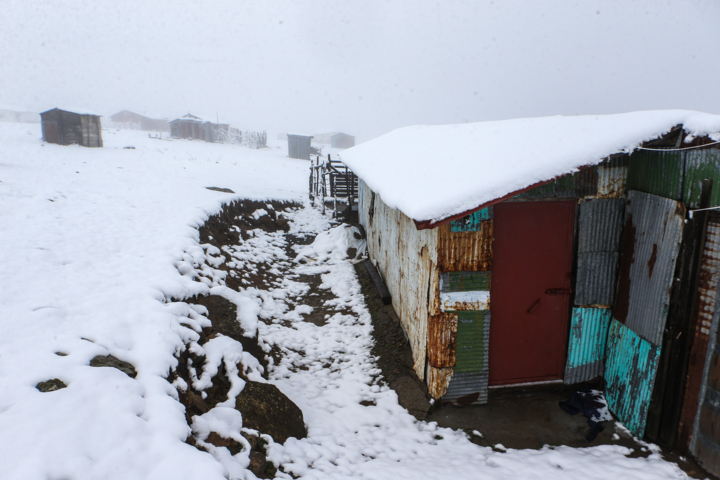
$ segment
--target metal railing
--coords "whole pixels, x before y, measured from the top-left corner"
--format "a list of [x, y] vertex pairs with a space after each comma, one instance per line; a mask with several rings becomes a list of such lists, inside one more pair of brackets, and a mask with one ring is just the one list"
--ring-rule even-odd
[[334, 207], [333, 217], [337, 217], [338, 207], [338, 200], [343, 201], [347, 204], [347, 212], [352, 212], [354, 204], [357, 204], [358, 186], [358, 182], [357, 178], [351, 170], [339, 160], [333, 160], [329, 153], [326, 160], [318, 154], [315, 159], [311, 159], [309, 183], [309, 196], [312, 204], [314, 207], [316, 198], [321, 203], [323, 214], [325, 213], [326, 203], [326, 197], [332, 198]]

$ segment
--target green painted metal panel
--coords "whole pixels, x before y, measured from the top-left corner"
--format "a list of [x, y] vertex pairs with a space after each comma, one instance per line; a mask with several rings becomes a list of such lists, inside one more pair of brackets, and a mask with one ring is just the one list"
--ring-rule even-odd
[[487, 368], [487, 344], [488, 340], [490, 313], [488, 309], [484, 311], [465, 311], [457, 313], [458, 319], [456, 341], [456, 364], [454, 370], [455, 373], [460, 373], [479, 372]]
[[516, 197], [533, 199], [536, 198], [540, 198], [555, 197], [555, 183], [556, 182], [552, 181], [548, 183], [527, 191], [520, 194]]
[[680, 200], [682, 196], [683, 176], [683, 152], [671, 151], [651, 151], [639, 150], [630, 155], [627, 177], [627, 190], [635, 190], [675, 200]]
[[683, 192], [682, 201], [690, 208], [698, 208], [702, 186], [702, 181], [706, 179], [713, 179], [713, 187], [711, 191], [711, 207], [720, 206], [720, 150], [714, 149], [707, 149], [705, 150], [690, 150], [685, 153], [685, 173], [683, 185]]
[[440, 275], [440, 289], [442, 293], [476, 291], [490, 291], [491, 271], [478, 272], [472, 271], [462, 271], [460, 272], [449, 272]]
[[579, 198], [597, 194], [598, 178], [597, 166], [593, 166], [574, 173], [564, 175], [548, 183], [525, 192], [516, 197], [534, 199], [541, 198]]
[[451, 222], [451, 232], [472, 232], [481, 231], [482, 227], [481, 221], [490, 220], [493, 218], [493, 207], [492, 206], [479, 210], [462, 218]]
[[603, 374], [607, 336], [611, 318], [611, 309], [593, 308], [573, 308], [572, 312], [567, 364], [564, 381], [567, 384], [577, 383], [589, 380]]
[[629, 430], [635, 435], [642, 438], [644, 434], [648, 410], [655, 381], [660, 353], [660, 346], [654, 346], [642, 338], [630, 329], [613, 318], [611, 322], [607, 343], [605, 376], [606, 384], [605, 395], [610, 409]]

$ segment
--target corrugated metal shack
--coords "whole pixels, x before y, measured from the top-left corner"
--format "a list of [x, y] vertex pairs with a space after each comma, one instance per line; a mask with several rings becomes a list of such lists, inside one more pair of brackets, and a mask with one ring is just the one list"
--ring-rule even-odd
[[344, 149], [354, 147], [355, 145], [355, 137], [344, 133], [337, 133], [331, 136], [331, 148], [340, 148]]
[[77, 113], [57, 108], [55, 108], [41, 113], [42, 131], [44, 141], [50, 143], [54, 143], [62, 145], [71, 145], [76, 144], [87, 147], [101, 147], [103, 146], [100, 116], [87, 113]]
[[151, 118], [131, 111], [123, 110], [109, 117], [114, 127], [147, 131], [169, 131], [170, 128], [167, 119]]
[[294, 134], [287, 134], [288, 142], [288, 156], [291, 158], [310, 160], [312, 135]]
[[720, 145], [707, 137], [687, 138], [681, 124], [661, 138], [646, 142], [632, 154], [618, 153], [574, 173], [540, 182], [436, 223], [415, 221], [397, 209], [391, 208], [367, 184], [360, 174], [359, 215], [366, 232], [370, 257], [386, 283], [412, 348], [415, 370], [435, 399], [462, 405], [487, 402], [488, 387], [547, 382], [578, 383], [602, 377], [610, 410], [634, 434], [670, 448], [692, 453], [707, 470], [720, 475], [720, 339], [718, 335], [720, 264], [720, 214], [703, 208], [720, 207]]
[[171, 137], [175, 138], [190, 139], [204, 139], [205, 135], [205, 131], [202, 127], [203, 121], [200, 117], [195, 116], [191, 114], [187, 114], [182, 117], [169, 122]]

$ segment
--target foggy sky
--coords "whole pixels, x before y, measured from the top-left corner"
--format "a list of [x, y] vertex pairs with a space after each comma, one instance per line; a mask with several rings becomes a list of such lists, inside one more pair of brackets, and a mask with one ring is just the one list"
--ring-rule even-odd
[[344, 131], [363, 141], [405, 125], [458, 123], [532, 116], [618, 113], [637, 110], [676, 108], [720, 113], [720, 2], [711, 0], [567, 1], [562, 0], [412, 1], [183, 1], [179, 0], [77, 1], [0, 0], [0, 106], [39, 112], [57, 106], [81, 108], [107, 116], [124, 109], [172, 119], [189, 112], [246, 129], [307, 132]]

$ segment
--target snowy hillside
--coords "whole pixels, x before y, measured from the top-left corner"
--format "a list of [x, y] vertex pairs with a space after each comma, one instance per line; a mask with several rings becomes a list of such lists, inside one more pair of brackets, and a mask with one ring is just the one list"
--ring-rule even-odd
[[[247, 455], [201, 451], [185, 442], [190, 432], [176, 388], [165, 379], [178, 363], [175, 354], [187, 344], [188, 329], [180, 323], [190, 315], [186, 304], [170, 302], [219, 287], [215, 281], [193, 279], [191, 266], [213, 263], [213, 247], [201, 245], [197, 228], [231, 200], [240, 198], [303, 201], [309, 162], [287, 158], [285, 149], [256, 150], [194, 141], [160, 141], [135, 131], [103, 131], [105, 149], [43, 145], [39, 125], [0, 124], [0, 241], [4, 271], [0, 300], [0, 477], [10, 479], [191, 479], [256, 478], [246, 467]], [[285, 357], [272, 365], [269, 378], [304, 411], [308, 438], [270, 445], [268, 458], [299, 478], [437, 479], [514, 478], [687, 478], [681, 470], [655, 453], [646, 458], [627, 458], [628, 448], [613, 445], [581, 449], [564, 447], [504, 452], [472, 444], [464, 433], [417, 421], [397, 404], [397, 396], [378, 378], [372, 357], [369, 315], [351, 264], [328, 254], [317, 263], [299, 264], [285, 252], [282, 236], [258, 233], [242, 245], [228, 247], [236, 258], [263, 257], [282, 266], [275, 286], [239, 292], [250, 305], [243, 314], [261, 318], [259, 335]], [[322, 286], [336, 296], [328, 305], [339, 310], [321, 326], [303, 322], [303, 315], [313, 310], [300, 300], [308, 289], [288, 275], [322, 275]], [[330, 225], [317, 211], [307, 207], [290, 216], [290, 232], [318, 233]], [[91, 358], [110, 355], [134, 365], [136, 378], [115, 369], [90, 367]], [[35, 385], [56, 377], [68, 385], [60, 390], [40, 393]], [[239, 424], [216, 426], [208, 419], [203, 428], [239, 428]], [[236, 193], [216, 192], [205, 187], [228, 188]], [[279, 470], [277, 478], [292, 478]]]

